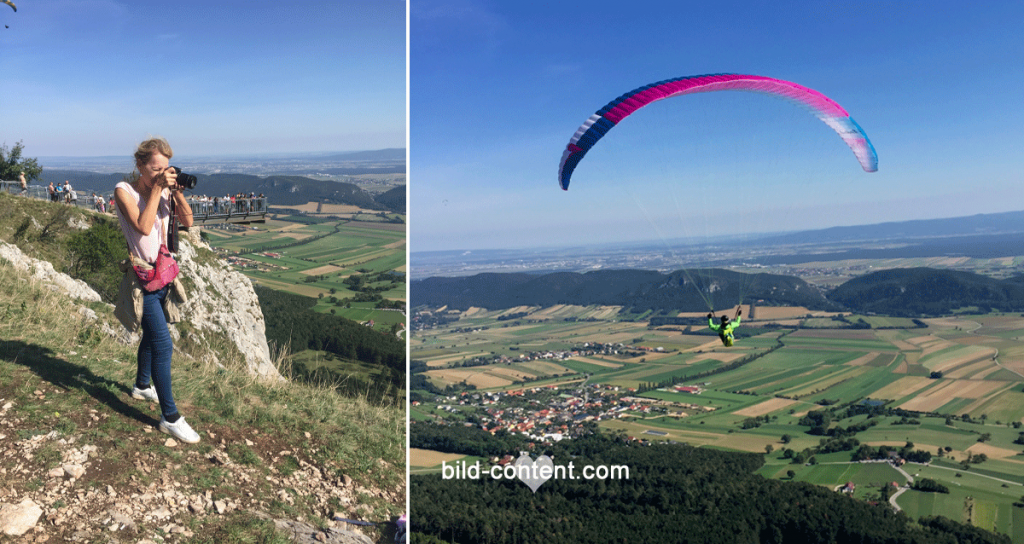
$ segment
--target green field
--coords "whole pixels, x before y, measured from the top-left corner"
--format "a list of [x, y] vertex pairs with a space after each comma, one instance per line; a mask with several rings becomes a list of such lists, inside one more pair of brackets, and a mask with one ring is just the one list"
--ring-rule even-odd
[[406, 298], [405, 225], [375, 221], [331, 220], [311, 225], [287, 220], [290, 216], [270, 215], [267, 223], [245, 230], [206, 229], [211, 245], [221, 251], [244, 258], [250, 265], [238, 269], [260, 285], [317, 299], [315, 311], [337, 315], [360, 322], [373, 321], [375, 329], [390, 330], [406, 322], [403, 312], [377, 309], [375, 301], [359, 301], [355, 298], [360, 295], [347, 280], [354, 276], [374, 277], [377, 273], [396, 272], [401, 278], [369, 282], [368, 286], [384, 299], [404, 303]]
[[[954, 491], [945, 496], [905, 490], [898, 502], [911, 516], [942, 515], [996, 530], [1024, 543], [1024, 515], [1011, 504], [1024, 494], [1024, 447], [1013, 442], [1021, 436], [1024, 414], [1024, 316], [998, 315], [924, 319], [925, 328], [909, 319], [854, 315], [877, 329], [852, 329], [836, 321], [837, 328], [826, 328], [828, 320], [817, 318], [810, 329], [768, 331], [738, 340], [734, 348], [724, 348], [711, 337], [647, 328], [643, 322], [624, 322], [612, 317], [586, 322], [565, 322], [563, 314], [598, 315], [600, 307], [565, 307], [554, 318], [541, 308], [518, 308], [528, 314], [512, 323], [496, 320], [502, 312], [475, 311], [458, 320], [414, 335], [410, 343], [411, 357], [439, 370], [472, 358], [567, 352], [595, 342], [616, 347], [616, 352], [572, 356], [555, 362], [588, 383], [631, 387], [670, 380], [683, 384], [701, 384], [705, 389], [699, 396], [657, 389], [643, 394], [647, 398], [707, 407], [646, 413], [631, 411], [628, 417], [602, 421], [599, 426], [648, 440], [683, 442], [702, 447], [759, 452], [772, 451], [759, 473], [767, 477], [786, 479], [791, 469], [795, 480], [831, 487], [854, 481], [860, 500], [878, 495], [882, 482], [905, 484], [907, 479], [886, 463], [850, 463], [851, 451], [816, 455], [817, 465], [794, 464], [780, 455], [785, 447], [797, 451], [818, 446], [822, 437], [810, 435], [800, 421], [806, 412], [868, 399], [884, 399], [887, 407], [918, 411], [911, 424], [897, 414], [873, 417], [874, 426], [855, 434], [861, 445], [903, 447], [907, 442], [934, 455], [931, 468], [908, 463], [906, 471], [939, 481]], [[845, 427], [865, 423], [869, 417], [862, 415], [831, 423]], [[988, 459], [963, 470], [961, 461], [983, 452]], [[491, 374], [499, 365], [481, 365], [460, 370]], [[414, 419], [450, 416], [421, 409], [413, 412]], [[751, 355], [753, 360], [725, 372], [726, 364]], [[754, 427], [744, 428], [754, 415], [763, 416]], [[641, 352], [639, 348], [665, 348], [663, 353]], [[531, 382], [540, 385], [568, 378], [561, 377]], [[937, 368], [944, 376], [928, 378]]]

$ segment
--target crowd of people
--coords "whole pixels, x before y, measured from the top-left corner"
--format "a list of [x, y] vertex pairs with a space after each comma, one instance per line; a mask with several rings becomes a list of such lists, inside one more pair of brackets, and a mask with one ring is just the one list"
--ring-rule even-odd
[[[185, 199], [197, 216], [242, 214], [267, 211], [265, 194], [251, 192], [247, 194], [241, 192], [222, 196], [192, 195]], [[52, 202], [64, 203], [68, 205], [78, 205], [79, 198], [78, 193], [72, 186], [68, 179], [61, 183], [50, 182], [46, 188], [48, 199]], [[100, 213], [114, 213], [114, 195], [108, 197], [93, 192], [84, 203]], [[19, 178], [20, 190], [19, 194], [28, 195], [28, 185], [23, 172]]]
[[77, 205], [78, 197], [77, 193], [73, 188], [68, 180], [65, 180], [64, 184], [57, 183], [56, 185], [51, 181], [47, 189], [49, 196], [51, 202], [63, 202], [70, 205]]
[[196, 214], [201, 215], [209, 215], [239, 213], [247, 213], [266, 210], [264, 193], [257, 195], [251, 191], [248, 195], [240, 192], [234, 195], [216, 196], [211, 197], [206, 195], [193, 195], [187, 199]]

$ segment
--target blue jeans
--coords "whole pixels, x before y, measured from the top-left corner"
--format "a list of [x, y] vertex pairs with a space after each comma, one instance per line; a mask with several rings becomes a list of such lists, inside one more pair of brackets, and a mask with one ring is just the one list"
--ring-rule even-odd
[[138, 350], [137, 385], [149, 385], [151, 378], [159, 399], [162, 414], [166, 417], [178, 413], [173, 397], [171, 385], [171, 366], [173, 346], [163, 308], [163, 303], [169, 291], [169, 285], [163, 288], [153, 293], [143, 292], [143, 313], [141, 321], [142, 339]]

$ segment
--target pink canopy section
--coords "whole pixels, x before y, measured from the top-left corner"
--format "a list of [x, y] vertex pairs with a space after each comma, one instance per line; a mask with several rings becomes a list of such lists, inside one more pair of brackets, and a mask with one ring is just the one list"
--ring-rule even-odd
[[877, 155], [867, 136], [861, 128], [838, 103], [817, 91], [791, 82], [763, 76], [731, 74], [712, 74], [706, 75], [681, 77], [644, 86], [623, 95], [608, 104], [593, 115], [576, 131], [563, 153], [559, 168], [559, 184], [563, 190], [567, 190], [573, 172], [579, 162], [592, 146], [620, 121], [637, 110], [659, 100], [687, 94], [732, 90], [763, 93], [786, 99], [808, 109], [837, 133], [853, 151], [865, 172], [877, 172]]

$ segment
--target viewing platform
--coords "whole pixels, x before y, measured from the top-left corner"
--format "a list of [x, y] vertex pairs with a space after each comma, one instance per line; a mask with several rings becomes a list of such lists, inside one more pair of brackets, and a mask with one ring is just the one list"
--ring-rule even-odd
[[[265, 222], [268, 209], [268, 198], [240, 198], [234, 202], [226, 201], [215, 204], [211, 201], [197, 201], [191, 197], [186, 197], [192, 210], [194, 225], [206, 225], [226, 223], [248, 224]], [[100, 195], [104, 203], [101, 207], [90, 193], [76, 192], [77, 199], [69, 203], [81, 208], [87, 208], [103, 213], [112, 213], [109, 194]], [[29, 184], [24, 196], [39, 200], [50, 200], [47, 187]], [[20, 183], [16, 181], [0, 181], [0, 191], [15, 195], [21, 195]]]

